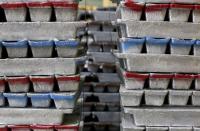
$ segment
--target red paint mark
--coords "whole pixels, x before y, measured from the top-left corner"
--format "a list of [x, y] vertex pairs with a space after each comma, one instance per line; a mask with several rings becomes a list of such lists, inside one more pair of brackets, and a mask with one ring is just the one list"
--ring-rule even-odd
[[147, 79], [149, 76], [149, 74], [143, 74], [130, 72], [125, 72], [124, 75], [125, 77], [130, 78], [142, 79], [143, 80]]
[[58, 76], [55, 78], [59, 81], [80, 81], [80, 76]]
[[14, 84], [17, 83], [25, 84], [29, 83], [29, 78], [27, 77], [18, 77], [20, 78], [15, 77], [11, 78], [13, 77], [8, 77], [7, 79], [8, 83]]
[[200, 10], [200, 5], [194, 5], [194, 9], [199, 10]]
[[7, 125], [9, 126], [1, 127], [0, 126], [0, 131], [8, 131], [8, 129], [19, 129], [17, 130], [22, 129], [57, 129], [55, 130], [64, 129], [74, 129], [74, 131], [78, 131], [79, 130], [79, 126], [75, 125]]
[[194, 77], [194, 75], [190, 74], [175, 74], [174, 77], [176, 79], [193, 79]]
[[30, 7], [44, 7], [48, 6], [61, 7], [66, 7], [71, 8], [78, 9], [78, 3], [72, 2], [74, 3], [70, 3], [66, 1], [59, 1], [55, 2], [26, 2], [28, 3], [24, 2], [20, 2], [14, 3], [15, 2], [11, 3], [4, 3], [0, 5], [2, 8], [9, 9], [22, 8], [27, 6]]
[[150, 78], [154, 78], [156, 79], [159, 78], [157, 79], [162, 78], [166, 78], [170, 79], [173, 78], [173, 74], [152, 74], [151, 73]]
[[27, 3], [27, 6], [30, 7], [47, 7], [52, 6], [52, 3], [50, 2], [31, 2]]
[[31, 127], [28, 125], [9, 125], [8, 127], [12, 129], [29, 129]]
[[78, 9], [78, 3], [74, 3], [64, 2], [60, 1], [62, 2], [52, 2], [52, 5], [55, 7], [66, 7], [71, 8]]
[[127, 3], [126, 1], [124, 5], [130, 9], [135, 11], [139, 11], [143, 10], [144, 6], [143, 4], [139, 4], [131, 1], [127, 1]]
[[194, 75], [194, 79], [195, 78], [199, 79], [200, 78], [200, 74], [196, 74], [198, 75]]
[[52, 125], [31, 125], [31, 129], [53, 129], [55, 127]]
[[[144, 4], [135, 2], [132, 0], [126, 0], [124, 5], [129, 8], [135, 11], [141, 11], [145, 8], [146, 11], [155, 11], [163, 9], [172, 8], [179, 8], [194, 9], [195, 7], [194, 5], [190, 4], [174, 4], [172, 3], [176, 3], [176, 1], [171, 1], [172, 4], [159, 4], [153, 3], [155, 4], [150, 5], [143, 3]], [[196, 9], [200, 9], [199, 5], [197, 5]]]
[[24, 3], [5, 3], [1, 4], [1, 7], [7, 9], [13, 9], [18, 8], [22, 8], [26, 7], [26, 4]]
[[5, 80], [4, 79], [0, 79], [0, 85], [5, 85]]
[[176, 8], [189, 9], [193, 9], [194, 7], [194, 5], [188, 4], [170, 4], [170, 8]]
[[8, 128], [6, 127], [0, 127], [0, 131], [8, 131]]
[[156, 11], [169, 8], [170, 5], [168, 4], [153, 4], [149, 5], [146, 5], [145, 10], [145, 11], [149, 12], [154, 11]]
[[41, 77], [37, 76], [39, 77], [32, 77], [30, 78], [32, 82], [40, 82], [53, 83], [54, 82], [54, 78], [52, 77]]

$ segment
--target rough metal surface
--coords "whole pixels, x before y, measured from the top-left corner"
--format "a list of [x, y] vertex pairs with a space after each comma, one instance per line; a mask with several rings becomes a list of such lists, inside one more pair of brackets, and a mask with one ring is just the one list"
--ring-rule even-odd
[[125, 54], [116, 53], [116, 56], [125, 60], [126, 61], [126, 65], [127, 71], [149, 72], [169, 72], [188, 73], [200, 73], [200, 57], [196, 56], [175, 55], [159, 54], [161, 55], [153, 54], [142, 54], [124, 53]]
[[7, 47], [6, 50], [9, 58], [26, 58], [28, 53], [28, 48], [24, 47], [26, 48], [11, 48]]
[[[159, 78], [161, 79], [157, 78], [159, 79], [155, 78], [157, 79], [150, 77], [149, 80], [149, 88], [152, 89], [167, 89], [170, 83], [170, 79], [168, 78]], [[149, 74], [151, 75], [155, 74], [153, 73]]]
[[[119, 15], [122, 20], [128, 20], [139, 21], [141, 19], [142, 11], [136, 11], [128, 8], [122, 3], [121, 3], [118, 8], [119, 12]], [[142, 2], [141, 5], [144, 5]]]
[[18, 8], [14, 9], [4, 9], [4, 11], [6, 16], [6, 20], [9, 22], [13, 22], [14, 21], [18, 22], [22, 22], [26, 20], [26, 8]]
[[134, 107], [135, 106], [139, 106], [141, 104], [141, 100], [144, 92], [143, 90], [127, 90], [123, 87], [120, 88], [120, 92], [121, 102], [122, 106], [127, 106], [131, 107], [130, 106]]
[[157, 22], [131, 21], [119, 21], [119, 22], [121, 26], [121, 32], [122, 36], [127, 37], [141, 37], [150, 36], [160, 38], [166, 38], [170, 37], [171, 38], [190, 39], [196, 39], [200, 38], [200, 25], [197, 23], [188, 23], [170, 22]]
[[178, 8], [180, 9], [175, 8], [171, 8], [169, 11], [169, 17], [170, 21], [175, 22], [188, 22], [189, 17], [190, 15], [191, 9], [182, 9]]
[[[146, 13], [146, 20], [149, 21], [164, 21], [167, 10], [165, 7], [164, 9], [153, 11], [148, 11], [144, 12]], [[146, 4], [146, 7], [150, 6], [154, 6], [156, 4]]]
[[94, 20], [97, 21], [115, 21], [117, 18], [115, 12], [116, 11], [93, 11], [92, 13], [94, 17]]
[[198, 10], [193, 10], [193, 22], [198, 23], [200, 22], [200, 11]]
[[51, 17], [52, 8], [50, 7], [41, 7], [43, 8], [39, 7], [38, 8], [36, 7], [37, 8], [31, 7], [33, 8], [29, 7], [29, 9], [31, 21], [38, 21], [45, 22], [46, 20], [46, 22], [50, 21]]
[[182, 91], [176, 90], [173, 90], [169, 91], [169, 104], [173, 106], [173, 105], [178, 106], [183, 106], [187, 104], [189, 99], [189, 96], [193, 93], [190, 91]]
[[0, 108], [0, 124], [34, 124], [47, 124], [51, 123], [58, 124], [62, 124], [63, 115], [65, 114], [69, 114], [73, 112], [73, 109], [57, 110], [59, 109], [33, 109], [15, 108]]
[[[53, 47], [54, 46], [49, 46], [45, 47], [31, 47], [31, 52], [32, 50], [33, 57], [38, 58], [51, 58], [52, 57]], [[16, 49], [16, 53], [18, 50], [19, 49]], [[16, 57], [15, 55], [14, 57]]]
[[161, 127], [163, 126], [157, 127], [136, 127], [138, 126], [127, 127], [123, 125], [121, 127], [121, 131], [199, 131], [199, 128], [197, 127], [183, 127], [185, 126], [181, 127]]
[[59, 21], [64, 22], [71, 21], [75, 21], [77, 16], [77, 12], [78, 12], [76, 9], [63, 7], [54, 7], [56, 16], [56, 20]]
[[173, 80], [172, 84], [174, 85], [172, 85], [173, 89], [177, 90], [175, 89], [181, 89], [185, 90], [190, 89], [193, 79], [173, 79]]
[[65, 40], [73, 38], [77, 37], [76, 36], [76, 32], [78, 28], [86, 26], [86, 22], [30, 22], [7, 22], [5, 23], [0, 23], [0, 28], [1, 32], [0, 33], [0, 40], [6, 40], [8, 41], [24, 39], [35, 40], [51, 40], [56, 39], [61, 40]]
[[25, 80], [28, 78], [26, 77], [7, 77], [6, 80], [7, 78], [10, 92], [14, 92], [17, 93], [22, 92], [20, 93], [24, 92], [28, 92], [30, 87], [30, 83], [27, 81], [23, 83], [20, 83], [12, 82], [12, 80], [18, 80], [16, 79], [20, 80], [19, 79]]
[[18, 59], [1, 59], [0, 62], [0, 71], [1, 69], [0, 75], [3, 76], [16, 76], [33, 75], [53, 75], [57, 74], [64, 75], [71, 75], [76, 74], [76, 68], [75, 59], [71, 58], [30, 58], [22, 58]]
[[144, 107], [142, 108], [124, 108], [124, 112], [131, 115], [132, 113], [134, 119], [132, 119], [132, 123], [133, 122], [138, 126], [199, 126], [200, 122], [200, 110], [197, 108], [182, 107], [178, 108], [179, 107], [169, 108], [158, 108]]
[[[142, 105], [153, 106], [166, 106], [164, 107], [171, 106], [187, 106], [189, 101], [189, 97], [193, 98], [191, 99], [192, 105], [188, 104], [192, 107], [199, 106], [199, 102], [198, 101], [200, 98], [200, 92], [198, 91], [177, 90], [128, 90], [123, 87], [122, 86], [120, 90], [121, 100], [122, 106], [129, 107], [133, 107]], [[144, 101], [142, 101], [142, 98], [144, 98]], [[164, 103], [164, 101], [166, 102], [168, 103]]]

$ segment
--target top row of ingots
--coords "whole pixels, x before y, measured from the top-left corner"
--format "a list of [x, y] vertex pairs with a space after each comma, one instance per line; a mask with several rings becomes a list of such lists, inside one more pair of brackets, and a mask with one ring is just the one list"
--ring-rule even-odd
[[78, 4], [79, 4], [78, 0], [0, 0], [0, 13], [2, 17], [1, 16], [0, 21], [5, 22], [24, 22], [28, 21], [37, 22], [37, 21], [44, 22], [54, 21], [63, 22], [71, 22], [76, 20], [78, 11]]
[[121, 14], [121, 19], [126, 20], [132, 20], [159, 21], [163, 21], [182, 22], [192, 22], [199, 23], [200, 21], [200, 0], [124, 0], [126, 1], [122, 1], [119, 7], [119, 10]]

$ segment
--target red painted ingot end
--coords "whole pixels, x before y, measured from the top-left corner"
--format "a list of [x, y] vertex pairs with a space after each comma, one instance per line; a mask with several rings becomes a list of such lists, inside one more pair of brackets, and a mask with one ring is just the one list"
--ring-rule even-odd
[[150, 78], [159, 79], [166, 79], [164, 78], [169, 79], [173, 78], [174, 75], [172, 74], [152, 74], [151, 73]]
[[125, 6], [132, 10], [137, 11], [142, 11], [144, 7], [144, 5], [140, 3], [130, 2], [132, 1], [128, 1], [124, 3]]
[[30, 83], [29, 82], [29, 78], [27, 77], [21, 77], [17, 78], [19, 77], [15, 77], [11, 78], [13, 77], [8, 77], [7, 79], [8, 83], [13, 84], [19, 83], [24, 84]]
[[133, 78], [145, 80], [146, 79], [149, 77], [149, 74], [143, 74], [130, 72], [125, 72], [124, 75], [126, 78]]
[[190, 9], [194, 9], [194, 5], [190, 4], [170, 4], [170, 8], [177, 8]]
[[31, 2], [27, 3], [27, 6], [30, 7], [48, 7], [52, 6], [52, 3], [50, 2]]
[[54, 126], [52, 125], [31, 125], [31, 129], [54, 129]]
[[26, 4], [24, 3], [19, 2], [17, 3], [5, 3], [1, 4], [1, 7], [5, 9], [12, 9], [21, 8], [25, 8], [26, 6]]
[[57, 81], [80, 81], [80, 76], [58, 76], [56, 77]]
[[200, 5], [196, 5], [195, 4], [194, 9], [199, 10], [200, 10]]
[[5, 85], [5, 80], [4, 79], [0, 79], [0, 85]]
[[193, 76], [195, 77], [193, 78], [200, 79], [200, 74], [198, 74]]
[[50, 83], [54, 83], [54, 77], [43, 77], [37, 76], [39, 77], [32, 77], [30, 78], [32, 82], [41, 82]]
[[0, 131], [8, 131], [8, 129], [5, 125], [5, 127], [0, 127]]
[[60, 7], [71, 8], [78, 9], [78, 3], [72, 3], [66, 2], [60, 1], [62, 2], [52, 2], [52, 5], [55, 7]]
[[156, 11], [164, 9], [168, 9], [169, 8], [169, 4], [154, 4], [150, 5], [147, 5], [145, 8], [146, 13], [147, 12]]
[[194, 75], [190, 74], [175, 74], [174, 77], [176, 79], [193, 79], [194, 77]]
[[32, 7], [48, 7], [53, 5], [55, 7], [66, 7], [71, 8], [78, 9], [78, 3], [70, 3], [66, 1], [59, 1], [57, 2], [26, 2], [28, 3], [22, 2], [18, 2], [14, 3], [16, 2], [10, 3], [4, 3], [0, 5], [2, 8], [7, 9], [23, 8], [27, 7], [25, 6]]
[[28, 125], [9, 125], [8, 127], [12, 129], [30, 129], [30, 126]]
[[[155, 4], [146, 6], [146, 7], [144, 6], [145, 5], [141, 3], [137, 3], [132, 0], [126, 0], [124, 5], [129, 8], [136, 11], [142, 11], [143, 9], [145, 7], [146, 12], [147, 11], [155, 11], [168, 8], [180, 8], [191, 9], [195, 9], [193, 8], [198, 9], [200, 9], [199, 5], [195, 6], [197, 5], [187, 4], [172, 4], [174, 3], [170, 4]], [[174, 2], [173, 0], [172, 2]]]

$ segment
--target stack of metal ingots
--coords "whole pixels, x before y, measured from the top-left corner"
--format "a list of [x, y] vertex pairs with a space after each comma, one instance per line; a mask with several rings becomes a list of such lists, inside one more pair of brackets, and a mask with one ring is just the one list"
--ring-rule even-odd
[[1, 21], [0, 26], [1, 33], [0, 38], [0, 47], [0, 93], [0, 131], [12, 130], [29, 131], [29, 130], [40, 131], [59, 131], [63, 130], [68, 131], [76, 131], [80, 129], [80, 117], [76, 107], [79, 94], [80, 77], [76, 62], [78, 61], [79, 51], [81, 48], [77, 36], [77, 32], [86, 25], [85, 22], [75, 22], [78, 9], [78, 2], [71, 0], [62, 1], [46, 0], [9, 0], [5, 1], [0, 0]]
[[200, 39], [199, 41], [200, 32], [199, 28], [200, 24], [200, 11], [199, 0], [179, 0], [175, 1], [165, 0], [127, 0], [120, 3], [119, 10], [122, 19], [117, 22], [120, 26], [121, 30], [120, 34], [122, 35], [119, 51], [114, 54], [119, 58], [121, 67], [120, 72], [124, 82], [120, 89], [122, 109], [122, 118], [121, 129], [124, 131], [181, 131], [199, 131], [200, 121], [200, 74]]
[[87, 44], [88, 46], [87, 57], [83, 74], [85, 74], [85, 80], [83, 88], [83, 92], [84, 102], [83, 106], [84, 126], [84, 131], [119, 131], [120, 127], [120, 100], [119, 94], [120, 80], [116, 72], [115, 57], [111, 54], [111, 50], [116, 48], [119, 38], [116, 26], [113, 26], [110, 21], [114, 21], [116, 17], [115, 15], [115, 11], [93, 11], [92, 14], [94, 19], [93, 22], [89, 23], [87, 27]]

